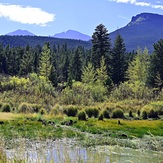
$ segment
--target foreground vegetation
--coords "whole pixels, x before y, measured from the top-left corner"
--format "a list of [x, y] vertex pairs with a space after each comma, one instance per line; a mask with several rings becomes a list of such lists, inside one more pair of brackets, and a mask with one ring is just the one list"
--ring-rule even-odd
[[[163, 136], [163, 121], [159, 120], [120, 120], [120, 124], [118, 124], [118, 120], [112, 119], [105, 119], [102, 121], [97, 118], [90, 118], [86, 121], [79, 121], [76, 117], [59, 116], [45, 115], [41, 116], [40, 114], [26, 114], [28, 115], [22, 114], [4, 113], [0, 113], [0, 124], [1, 122], [0, 129], [2, 134], [6, 140], [11, 140], [15, 138], [22, 137], [28, 139], [35, 139], [39, 138], [40, 140], [51, 139], [55, 140], [55, 139], [67, 137], [68, 138], [76, 138], [80, 140], [84, 140], [87, 136], [87, 134], [90, 135], [90, 139], [91, 141], [91, 136], [99, 138], [97, 136], [102, 135], [99, 137], [108, 138], [108, 139], [113, 138], [127, 139], [142, 138], [146, 135]], [[101, 142], [104, 140], [100, 140], [102, 141], [97, 143], [102, 144], [107, 142]]]
[[[156, 158], [154, 158], [154, 155], [147, 160], [152, 163], [155, 160], [161, 160], [161, 152], [163, 152], [162, 135], [163, 137], [163, 121], [159, 120], [125, 120], [120, 119], [120, 124], [118, 123], [118, 119], [108, 119], [98, 120], [98, 118], [88, 118], [86, 121], [80, 120], [76, 117], [70, 117], [62, 115], [58, 115], [56, 116], [47, 114], [42, 115], [39, 113], [29, 114], [11, 113], [7, 113], [1, 112], [0, 114], [1, 148], [0, 160], [4, 162], [12, 161], [21, 162], [31, 162], [35, 160], [30, 160], [30, 154], [28, 155], [25, 154], [25, 150], [31, 146], [25, 142], [31, 142], [36, 140], [36, 142], [45, 142], [49, 140], [54, 141], [61, 140], [64, 138], [70, 138], [75, 141], [76, 145], [84, 147], [93, 147], [98, 148], [99, 145], [106, 146], [106, 145], [113, 146], [117, 145], [123, 147], [127, 147], [140, 150], [140, 153], [144, 152], [148, 150], [157, 151], [156, 155], [155, 153]], [[98, 161], [106, 162], [106, 160], [114, 161], [115, 157], [112, 153], [106, 158], [107, 154], [103, 153], [101, 158], [101, 152], [96, 150], [97, 151], [88, 153], [88, 158], [87, 162], [100, 162]], [[60, 162], [72, 162], [70, 155], [66, 152], [70, 150], [69, 148], [65, 148], [64, 158], [60, 152], [58, 152], [58, 157], [61, 159]], [[15, 149], [14, 156], [13, 158], [9, 159], [4, 152], [4, 149]], [[37, 151], [38, 162], [45, 159], [46, 161], [46, 156], [43, 157], [43, 151]], [[80, 162], [84, 161], [79, 154], [73, 157]], [[91, 157], [96, 153], [97, 158]], [[15, 151], [19, 147], [19, 154]], [[118, 157], [122, 159], [120, 156], [122, 154], [118, 153]], [[54, 161], [54, 156], [51, 156], [52, 161]], [[28, 153], [31, 151], [27, 151]]]

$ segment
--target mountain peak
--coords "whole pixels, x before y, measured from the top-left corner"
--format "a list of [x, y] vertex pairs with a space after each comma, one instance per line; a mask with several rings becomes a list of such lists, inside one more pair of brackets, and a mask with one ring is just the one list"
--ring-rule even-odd
[[18, 29], [18, 30], [8, 33], [5, 35], [12, 36], [34, 36], [36, 35], [26, 30], [24, 30]]
[[126, 26], [137, 25], [138, 25], [145, 22], [150, 21], [155, 21], [155, 22], [160, 20], [161, 18], [162, 20], [162, 15], [151, 13], [142, 13], [140, 14], [139, 14], [135, 16], [132, 17], [131, 22]]
[[[156, 14], [152, 13], [142, 13], [135, 16], [133, 16], [131, 20], [126, 26], [119, 29], [118, 28], [118, 33], [122, 36], [126, 44], [126, 48], [128, 51], [137, 50], [138, 46], [139, 47], [143, 49], [145, 48], [143, 47], [147, 47], [150, 52], [152, 52], [154, 43], [155, 43], [162, 38], [163, 38], [163, 29], [162, 31], [163, 23], [163, 15]], [[117, 35], [117, 31], [115, 31], [111, 33], [110, 34], [111, 41], [115, 39]]]
[[87, 41], [91, 39], [91, 37], [87, 35], [74, 30], [68, 30], [68, 31], [60, 33], [54, 35], [53, 37], [57, 38], [72, 39], [80, 40]]

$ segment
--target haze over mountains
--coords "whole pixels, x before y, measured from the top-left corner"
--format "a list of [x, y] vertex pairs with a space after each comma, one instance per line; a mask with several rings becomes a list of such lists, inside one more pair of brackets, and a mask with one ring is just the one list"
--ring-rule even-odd
[[36, 35], [26, 30], [24, 30], [18, 29], [18, 30], [5, 34], [8, 36], [36, 36]]
[[[68, 31], [56, 34], [54, 36], [50, 36], [56, 38], [69, 39], [73, 39], [85, 41], [89, 41], [91, 38], [91, 37], [87, 35], [74, 30], [68, 30]], [[6, 34], [4, 35], [11, 36], [36, 36], [36, 35], [26, 30], [23, 30], [19, 29], [17, 30]]]
[[[151, 53], [153, 50], [153, 44], [160, 40], [163, 36], [163, 15], [154, 14], [150, 13], [142, 13], [140, 14], [132, 17], [131, 21], [124, 27], [110, 33], [109, 35], [110, 39], [111, 37], [112, 45], [118, 33], [119, 34], [123, 37], [126, 47], [127, 51], [130, 51], [135, 50], [139, 47], [143, 49], [146, 46], [149, 50]], [[91, 47], [90, 41], [91, 37], [87, 35], [81, 33], [77, 31], [71, 30], [66, 31], [68, 32], [64, 32], [56, 34], [50, 37], [59, 38], [57, 39], [62, 38], [63, 43], [64, 43], [64, 39], [74, 39], [78, 40], [87, 41], [90, 43], [87, 47], [87, 49], [89, 45]], [[12, 36], [36, 36], [36, 35], [26, 30], [19, 30], [12, 32], [5, 35]], [[2, 42], [1, 36], [0, 38], [0, 42]], [[30, 41], [27, 42], [30, 43]]]
[[72, 30], [68, 30], [68, 31], [60, 33], [54, 35], [55, 38], [61, 38], [74, 39], [86, 41], [88, 41], [92, 38], [90, 36], [83, 34], [77, 31]]

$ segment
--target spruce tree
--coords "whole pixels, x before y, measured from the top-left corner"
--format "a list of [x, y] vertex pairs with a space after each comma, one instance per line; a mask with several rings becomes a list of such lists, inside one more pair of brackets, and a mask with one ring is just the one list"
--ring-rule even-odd
[[4, 51], [3, 47], [2, 43], [1, 45], [0, 43], [0, 73], [3, 73], [3, 58], [4, 54], [3, 49]]
[[68, 70], [70, 63], [69, 57], [67, 52], [66, 55], [64, 59], [64, 63], [62, 71], [64, 80], [65, 81], [67, 82], [68, 80]]
[[81, 81], [82, 67], [82, 63], [81, 54], [80, 47], [78, 47], [75, 51], [75, 53], [72, 58], [69, 70], [69, 78], [71, 78], [73, 80], [77, 81]]
[[153, 87], [159, 88], [160, 91], [163, 86], [163, 84], [158, 84], [158, 77], [160, 81], [159, 83], [163, 81], [163, 39], [160, 40], [156, 43], [154, 45], [154, 52], [151, 57], [150, 64], [149, 73], [148, 80], [148, 84]]
[[20, 69], [19, 74], [22, 75], [27, 75], [27, 74], [32, 72], [33, 71], [33, 67], [34, 63], [33, 56], [30, 50], [30, 48], [31, 47], [27, 46], [25, 51], [22, 57], [20, 65]]
[[95, 68], [99, 68], [100, 66], [100, 62], [103, 55], [106, 60], [106, 64], [109, 64], [109, 58], [110, 60], [109, 56], [111, 51], [111, 45], [109, 37], [108, 31], [104, 25], [103, 24], [99, 24], [96, 28], [95, 31], [92, 36], [92, 45], [93, 43], [92, 50], [92, 63]]
[[126, 50], [124, 41], [120, 34], [118, 34], [115, 40], [115, 41], [112, 53], [112, 76], [111, 74], [113, 82], [113, 83], [118, 85], [121, 83], [119, 82], [124, 82], [125, 78], [126, 65], [125, 60], [125, 50]]

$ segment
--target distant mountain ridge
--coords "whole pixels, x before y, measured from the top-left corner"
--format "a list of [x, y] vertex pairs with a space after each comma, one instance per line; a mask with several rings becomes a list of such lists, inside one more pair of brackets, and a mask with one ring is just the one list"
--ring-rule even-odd
[[[125, 26], [113, 32], [109, 33], [109, 36], [113, 45], [116, 37], [119, 33], [123, 38], [126, 46], [126, 50], [129, 52], [133, 50], [135, 50], [136, 51], [139, 46], [142, 50], [145, 47], [149, 48], [148, 49], [150, 53], [154, 50], [153, 47], [154, 43], [157, 43], [162, 37], [163, 39], [163, 15], [156, 14], [150, 13], [142, 13], [132, 17], [131, 21]], [[51, 42], [57, 42], [63, 44], [66, 42], [69, 42], [71, 47], [77, 46], [72, 44], [76, 44], [78, 45], [80, 44], [79, 40], [82, 40], [82, 45], [87, 48], [91, 48], [91, 40], [90, 42], [91, 37], [87, 35], [81, 33], [77, 31], [71, 30], [66, 31], [68, 32], [63, 32], [59, 34], [56, 34], [52, 37], [47, 37], [37, 36], [30, 32], [26, 30], [20, 30], [19, 28], [19, 30], [6, 34], [7, 36], [0, 36], [0, 40], [4, 45], [9, 44], [11, 44], [11, 47], [13, 43], [12, 39], [16, 40], [15, 41], [14, 44], [17, 45], [24, 45], [28, 44], [32, 46], [36, 44], [35, 42], [40, 43], [41, 45], [46, 41], [44, 40]], [[6, 37], [8, 36], [15, 36], [17, 38]], [[26, 37], [29, 36], [35, 36], [34, 38], [30, 37]], [[74, 40], [69, 40], [72, 39]]]
[[74, 30], [68, 30], [68, 31], [60, 33], [54, 35], [53, 37], [57, 38], [72, 39], [80, 40], [87, 41], [91, 39], [91, 37], [87, 35]]
[[24, 30], [18, 29], [18, 30], [5, 34], [8, 36], [36, 36], [36, 35], [26, 30]]
[[153, 51], [153, 44], [160, 40], [162, 37], [163, 39], [163, 15], [156, 14], [150, 13], [142, 13], [132, 17], [131, 21], [124, 27], [117, 30], [111, 33], [110, 34], [109, 36], [111, 39], [113, 43], [117, 34], [119, 34], [123, 37], [124, 41], [125, 42], [127, 51], [130, 51], [135, 50], [139, 47], [143, 49], [146, 47], [148, 48], [150, 52]]

